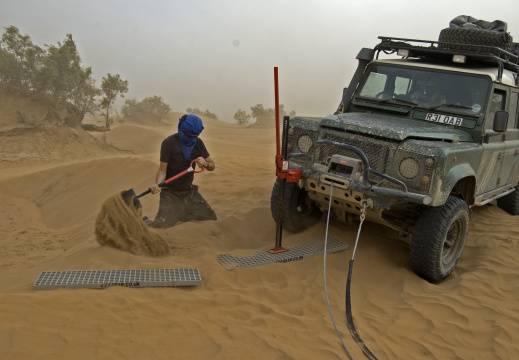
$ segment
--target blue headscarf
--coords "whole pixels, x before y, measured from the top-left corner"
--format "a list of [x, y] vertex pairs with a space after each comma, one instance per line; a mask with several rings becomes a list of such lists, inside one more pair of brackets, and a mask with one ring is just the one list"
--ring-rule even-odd
[[187, 160], [191, 161], [190, 155], [196, 143], [196, 137], [191, 137], [184, 134], [187, 133], [198, 136], [202, 131], [204, 129], [202, 120], [196, 115], [189, 114], [183, 116], [179, 119], [178, 132], [183, 155]]

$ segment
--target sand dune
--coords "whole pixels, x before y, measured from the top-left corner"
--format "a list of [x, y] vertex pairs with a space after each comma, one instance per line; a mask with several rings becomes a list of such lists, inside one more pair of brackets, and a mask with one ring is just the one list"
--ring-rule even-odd
[[[143, 191], [152, 184], [157, 167], [160, 140], [176, 130], [176, 126], [156, 126], [120, 125], [102, 140], [125, 152], [111, 156], [90, 157], [71, 163], [57, 161], [2, 169], [0, 177], [0, 235], [2, 246], [0, 289], [0, 359], [347, 359], [333, 326], [326, 302], [323, 277], [323, 255], [293, 262], [227, 270], [215, 260], [218, 254], [248, 252], [273, 247], [275, 239], [275, 225], [270, 213], [270, 195], [275, 176], [274, 165], [275, 141], [273, 129], [249, 128], [206, 119], [203, 138], [218, 167], [215, 171], [196, 174], [195, 181], [218, 215], [218, 221], [185, 223], [160, 232], [170, 248], [170, 254], [162, 256], [140, 256], [98, 244], [94, 232], [94, 223], [104, 201], [123, 190]], [[433, 285], [417, 277], [409, 270], [407, 245], [389, 237], [385, 228], [367, 223], [363, 226], [355, 259], [351, 291], [354, 320], [361, 337], [378, 359], [519, 359], [519, 223], [494, 205], [474, 209], [468, 243], [458, 267], [445, 282]], [[32, 286], [41, 271], [180, 268], [198, 267], [203, 284], [193, 287], [139, 288], [111, 287], [103, 290], [81, 289], [34, 290]], [[327, 255], [327, 287], [334, 319], [348, 349], [355, 359], [365, 358], [347, 330], [345, 318], [345, 283], [358, 225], [332, 222], [329, 234], [348, 243], [350, 249]], [[283, 240], [287, 246], [325, 235], [325, 223], [319, 223], [299, 235], [285, 232]], [[158, 196], [149, 195], [142, 198], [143, 214], [153, 217], [158, 205]]]

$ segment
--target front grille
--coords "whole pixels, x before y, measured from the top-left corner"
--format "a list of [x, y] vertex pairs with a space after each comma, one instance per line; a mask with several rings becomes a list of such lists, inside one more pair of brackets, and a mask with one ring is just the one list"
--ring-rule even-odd
[[[311, 146], [306, 141], [314, 142], [321, 139], [354, 146], [360, 149], [366, 156], [372, 169], [392, 177], [406, 184], [408, 190], [417, 190], [421, 192], [427, 191], [429, 184], [422, 184], [422, 178], [426, 176], [432, 178], [433, 166], [425, 167], [425, 159], [430, 158], [434, 161], [433, 156], [408, 151], [398, 148], [399, 143], [395, 141], [338, 131], [326, 130], [319, 132], [313, 129], [294, 127], [291, 132], [289, 141], [292, 145], [289, 150], [292, 154], [291, 160], [309, 169], [314, 163], [329, 166], [333, 155], [339, 155], [361, 160], [360, 156], [353, 151], [337, 146], [332, 146], [325, 144], [317, 144], [312, 147], [312, 151], [307, 154], [299, 146]], [[411, 179], [403, 177], [399, 170], [400, 163], [410, 156], [418, 162], [419, 168], [417, 175]], [[401, 185], [371, 173], [369, 178], [370, 184], [395, 189], [403, 190]], [[351, 176], [352, 168], [339, 164], [335, 164], [328, 169], [331, 174], [347, 177]], [[308, 135], [303, 141], [299, 141], [303, 135]]]
[[[323, 139], [351, 145], [361, 149], [366, 155], [369, 161], [371, 168], [380, 172], [385, 173], [390, 156], [396, 148], [396, 144], [372, 138], [368, 138], [357, 135], [345, 133], [340, 134], [329, 132], [325, 132], [322, 137]], [[360, 159], [358, 155], [352, 151], [338, 148], [323, 147], [318, 151], [320, 151], [315, 160], [323, 164], [326, 164], [326, 162], [333, 154], [337, 154], [353, 158]], [[375, 176], [372, 176], [371, 180], [381, 179]]]

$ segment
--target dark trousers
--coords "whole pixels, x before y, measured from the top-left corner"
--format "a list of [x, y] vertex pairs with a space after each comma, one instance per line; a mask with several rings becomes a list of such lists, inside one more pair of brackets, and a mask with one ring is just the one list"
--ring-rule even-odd
[[174, 226], [178, 221], [209, 220], [217, 220], [216, 214], [206, 201], [198, 191], [198, 186], [194, 185], [191, 190], [183, 191], [177, 191], [171, 190], [166, 187], [161, 189], [160, 196], [159, 210], [155, 219], [149, 226], [156, 228], [168, 228]]

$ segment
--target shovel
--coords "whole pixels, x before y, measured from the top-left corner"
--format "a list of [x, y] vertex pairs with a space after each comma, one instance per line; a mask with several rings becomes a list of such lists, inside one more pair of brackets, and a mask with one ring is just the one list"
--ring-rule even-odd
[[[142, 206], [139, 200], [139, 198], [150, 193], [152, 191], [149, 189], [136, 196], [135, 192], [132, 187], [132, 189], [126, 191], [121, 195], [126, 203], [129, 204], [133, 195], [133, 202], [135, 207], [138, 208]], [[189, 168], [174, 176], [158, 184], [160, 188], [166, 185], [180, 177], [181, 177], [191, 172], [196, 173], [200, 173], [206, 169], [202, 165], [201, 170], [194, 170], [193, 165], [195, 161], [194, 159], [190, 164]]]

